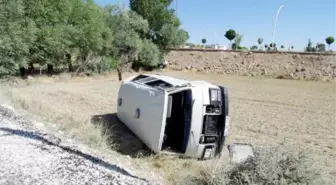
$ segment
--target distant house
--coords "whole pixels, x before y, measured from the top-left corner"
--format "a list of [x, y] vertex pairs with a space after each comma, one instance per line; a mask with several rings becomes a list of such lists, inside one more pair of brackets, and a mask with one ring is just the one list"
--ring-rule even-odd
[[214, 49], [223, 50], [227, 50], [228, 49], [227, 46], [216, 44], [213, 44], [209, 45], [205, 45], [205, 48], [208, 49]]
[[228, 50], [228, 47], [224, 45], [217, 45], [217, 48], [215, 49], [224, 50]]

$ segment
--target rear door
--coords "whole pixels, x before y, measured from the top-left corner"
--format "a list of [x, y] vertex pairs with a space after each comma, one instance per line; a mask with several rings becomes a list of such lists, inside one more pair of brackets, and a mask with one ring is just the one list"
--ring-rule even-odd
[[166, 92], [143, 85], [131, 82], [123, 84], [119, 91], [119, 96], [124, 97], [123, 104], [123, 108], [118, 110], [118, 115], [124, 123], [139, 139], [143, 141], [146, 146], [156, 153], [159, 153], [161, 150], [162, 143], [166, 121], [167, 110], [166, 106], [167, 106], [168, 97], [166, 96]]

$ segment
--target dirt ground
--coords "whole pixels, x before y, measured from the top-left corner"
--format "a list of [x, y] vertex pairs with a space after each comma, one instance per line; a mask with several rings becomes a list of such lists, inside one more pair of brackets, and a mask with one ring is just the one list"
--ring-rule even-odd
[[[335, 83], [273, 79], [261, 77], [228, 76], [221, 74], [205, 74], [193, 72], [179, 72], [167, 71], [158, 73], [191, 79], [205, 80], [228, 87], [230, 104], [229, 113], [231, 117], [231, 127], [227, 144], [235, 142], [249, 143], [255, 146], [274, 146], [281, 145], [291, 151], [305, 151], [312, 159], [312, 166], [318, 168], [325, 180], [331, 184], [336, 180], [335, 159], [336, 155], [335, 136]], [[146, 157], [148, 152], [140, 141], [135, 138], [126, 128], [116, 121], [115, 117], [118, 88], [120, 84], [117, 80], [117, 76], [114, 74], [106, 76], [70, 79], [66, 75], [53, 78], [34, 78], [5, 89], [15, 104], [49, 122], [57, 123], [60, 132], [70, 131], [71, 135], [82, 134], [83, 138], [89, 136], [91, 132], [78, 133], [78, 125], [87, 124], [91, 121], [105, 122], [105, 131], [113, 133], [111, 139], [119, 157], [129, 159], [129, 163], [151, 169], [156, 173], [169, 179], [168, 170], [179, 172], [182, 168], [187, 171], [195, 167], [185, 165], [187, 160], [156, 159], [151, 157]]]
[[169, 68], [176, 70], [203, 71], [205, 72], [232, 75], [259, 76], [269, 76], [277, 78], [298, 79], [315, 80], [324, 81], [332, 79], [336, 77], [336, 70], [335, 55], [308, 55], [284, 53], [279, 52], [270, 54], [265, 53], [233, 52], [212, 52], [190, 51], [172, 51], [165, 57], [169, 62]]

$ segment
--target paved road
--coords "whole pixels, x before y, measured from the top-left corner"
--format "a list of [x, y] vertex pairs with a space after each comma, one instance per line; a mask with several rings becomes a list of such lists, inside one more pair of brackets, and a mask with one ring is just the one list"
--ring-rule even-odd
[[69, 185], [94, 184], [124, 184], [135, 185], [150, 184], [148, 181], [134, 176], [128, 172], [117, 166], [104, 161], [92, 155], [81, 152], [71, 147], [61, 145], [61, 140], [51, 135], [41, 133], [29, 128], [30, 122], [22, 120], [10, 109], [0, 105], [0, 185], [17, 184], [23, 185], [27, 184], [42, 185], [54, 185], [65, 184]]

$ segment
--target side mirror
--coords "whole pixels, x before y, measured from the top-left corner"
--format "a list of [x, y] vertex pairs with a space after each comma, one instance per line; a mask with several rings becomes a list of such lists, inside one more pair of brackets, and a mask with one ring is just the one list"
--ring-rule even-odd
[[172, 96], [168, 96], [167, 111], [167, 118], [170, 118], [171, 117], [172, 105]]

